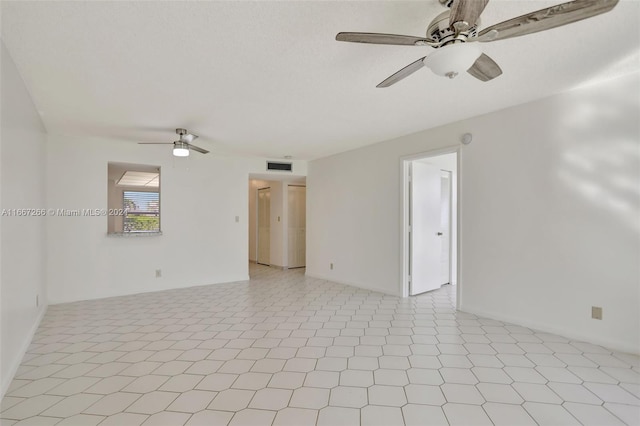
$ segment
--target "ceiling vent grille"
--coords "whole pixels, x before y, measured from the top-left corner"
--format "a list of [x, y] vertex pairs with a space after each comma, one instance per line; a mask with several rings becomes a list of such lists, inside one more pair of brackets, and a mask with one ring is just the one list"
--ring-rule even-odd
[[292, 163], [276, 162], [267, 162], [267, 170], [282, 171], [287, 171], [291, 172], [292, 170]]

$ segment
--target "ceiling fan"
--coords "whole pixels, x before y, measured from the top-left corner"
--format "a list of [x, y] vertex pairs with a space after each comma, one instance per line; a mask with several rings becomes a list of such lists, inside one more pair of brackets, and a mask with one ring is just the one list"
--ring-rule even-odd
[[429, 46], [439, 50], [408, 65], [381, 82], [377, 87], [389, 87], [425, 66], [431, 69], [435, 74], [453, 79], [464, 70], [481, 81], [490, 81], [503, 73], [500, 67], [473, 42], [490, 42], [525, 35], [550, 29], [595, 16], [609, 11], [614, 8], [619, 0], [577, 0], [563, 3], [505, 21], [479, 31], [480, 17], [489, 0], [439, 0], [442, 5], [451, 8], [436, 17], [428, 26], [426, 37], [418, 37], [392, 34], [349, 32], [341, 32], [336, 35], [336, 40], [340, 41], [375, 44], [412, 46]]
[[139, 142], [139, 144], [174, 144], [173, 153], [174, 156], [183, 157], [189, 156], [190, 149], [206, 155], [209, 151], [199, 147], [191, 144], [192, 141], [198, 138], [198, 136], [194, 134], [188, 133], [186, 129], [178, 128], [174, 131], [179, 135], [179, 140], [172, 142]]

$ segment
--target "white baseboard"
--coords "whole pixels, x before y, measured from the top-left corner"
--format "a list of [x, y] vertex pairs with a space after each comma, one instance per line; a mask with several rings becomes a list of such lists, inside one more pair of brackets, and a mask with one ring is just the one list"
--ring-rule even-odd
[[105, 299], [117, 297], [131, 296], [133, 295], [150, 293], [184, 289], [214, 285], [226, 284], [240, 282], [249, 281], [251, 276], [247, 275], [242, 275], [235, 277], [229, 277], [219, 281], [200, 284], [194, 284], [186, 286], [161, 288], [149, 289], [141, 291], [125, 292], [101, 294], [86, 296], [81, 296], [80, 298], [68, 299], [58, 299], [49, 297], [49, 305], [54, 305], [79, 302], [84, 301]]
[[309, 273], [308, 271], [304, 274], [309, 277], [319, 279], [353, 287], [359, 288], [364, 290], [373, 291], [397, 297], [402, 297], [398, 293], [387, 291], [389, 290], [384, 289], [368, 287], [356, 283], [338, 280], [334, 278], [329, 277], [313, 273]]
[[18, 353], [12, 364], [7, 376], [3, 377], [1, 381], [0, 399], [2, 399], [7, 391], [28, 349], [32, 342], [36, 332], [46, 312], [48, 305], [43, 305], [29, 331], [25, 336], [24, 340]]
[[279, 270], [284, 271], [288, 269], [287, 267], [273, 264], [272, 264], [268, 266], [270, 267]]
[[558, 335], [574, 341], [579, 341], [599, 345], [616, 351], [633, 354], [640, 354], [640, 348], [634, 346], [628, 342], [580, 333], [574, 330], [560, 326], [543, 323], [536, 321], [529, 321], [520, 317], [514, 317], [494, 312], [490, 312], [461, 305], [460, 311], [472, 314], [529, 328], [539, 331]]

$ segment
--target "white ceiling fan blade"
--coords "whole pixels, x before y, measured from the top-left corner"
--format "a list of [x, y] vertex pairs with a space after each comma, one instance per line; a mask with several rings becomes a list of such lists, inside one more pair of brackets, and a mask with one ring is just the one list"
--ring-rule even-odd
[[138, 142], [138, 144], [173, 144], [173, 142]]
[[423, 61], [426, 57], [423, 57], [405, 67], [392, 75], [376, 86], [376, 87], [381, 88], [388, 87], [394, 84], [412, 74], [418, 70], [425, 66]]
[[203, 154], [205, 154], [209, 153], [209, 151], [191, 144], [188, 144], [189, 149], [192, 150], [199, 152]]
[[455, 23], [467, 23], [463, 26], [459, 30], [465, 30], [474, 25], [475, 25], [489, 0], [454, 0], [454, 1], [451, 7], [450, 18], [449, 23], [450, 27], [456, 27]]
[[[491, 41], [505, 39], [525, 35], [550, 29], [592, 17], [609, 11], [615, 7], [619, 0], [575, 0], [540, 10], [505, 21], [486, 28], [479, 33], [477, 41]], [[489, 39], [484, 39], [483, 36], [492, 31], [497, 31], [496, 35]]]
[[336, 35], [336, 40], [340, 41], [362, 43], [372, 44], [395, 45], [422, 46], [420, 45], [437, 45], [434, 42], [423, 37], [418, 37], [402, 35], [375, 33], [349, 32], [341, 32]]
[[498, 64], [494, 61], [487, 55], [483, 53], [467, 71], [471, 75], [476, 78], [484, 82], [489, 81], [501, 75], [502, 71]]
[[181, 136], [181, 140], [185, 142], [190, 143], [194, 140], [198, 138], [198, 136], [194, 134], [189, 133]]

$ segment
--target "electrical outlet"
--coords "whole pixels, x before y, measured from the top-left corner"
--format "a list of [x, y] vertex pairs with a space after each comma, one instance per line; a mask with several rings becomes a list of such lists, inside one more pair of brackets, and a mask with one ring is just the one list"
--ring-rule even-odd
[[334, 268], [334, 264], [332, 263], [330, 263], [330, 269], [333, 270]]
[[593, 319], [602, 320], [602, 307], [598, 307], [592, 306], [592, 317]]
[[282, 221], [281, 220], [280, 216], [278, 216], [277, 219], [278, 222]]
[[39, 295], [36, 295], [36, 301], [35, 301], [36, 303], [36, 307], [39, 307]]
[[160, 278], [162, 276], [162, 272], [161, 269], [156, 269], [155, 273], [155, 277], [158, 278]]
[[235, 216], [235, 222], [238, 223], [240, 218], [238, 217], [240, 216]]

